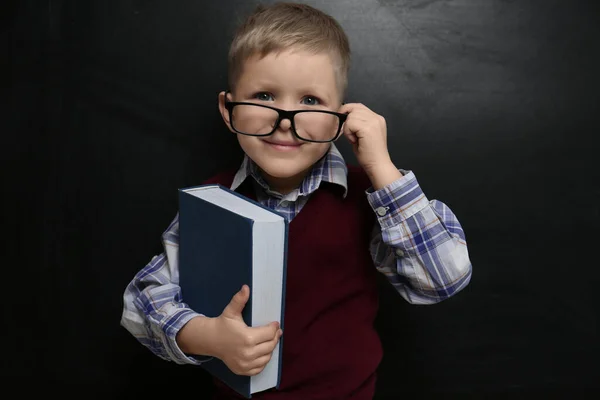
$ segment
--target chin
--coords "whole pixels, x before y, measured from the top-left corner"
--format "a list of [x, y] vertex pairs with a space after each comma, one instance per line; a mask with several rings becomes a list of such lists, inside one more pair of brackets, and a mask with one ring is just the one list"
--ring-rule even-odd
[[263, 172], [274, 178], [284, 179], [294, 177], [307, 171], [312, 165], [298, 165], [298, 164], [288, 160], [254, 160]]

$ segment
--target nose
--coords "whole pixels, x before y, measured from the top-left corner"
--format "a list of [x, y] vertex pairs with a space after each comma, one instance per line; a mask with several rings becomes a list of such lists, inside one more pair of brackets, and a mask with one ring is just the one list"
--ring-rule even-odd
[[289, 131], [291, 128], [291, 121], [287, 118], [282, 118], [279, 124], [279, 129], [282, 131]]

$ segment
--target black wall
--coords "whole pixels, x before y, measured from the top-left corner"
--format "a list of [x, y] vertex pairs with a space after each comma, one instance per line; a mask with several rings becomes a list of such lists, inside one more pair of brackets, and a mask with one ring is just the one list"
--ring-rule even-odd
[[[362, 102], [387, 118], [390, 151], [397, 166], [414, 170], [429, 198], [445, 201], [456, 213], [465, 228], [474, 270], [471, 285], [456, 297], [435, 306], [419, 307], [407, 304], [381, 280], [381, 312], [377, 324], [384, 343], [385, 357], [380, 370], [378, 393], [382, 399], [401, 398], [406, 394], [422, 396], [468, 394], [476, 397], [551, 394], [566, 398], [574, 393], [599, 394], [598, 283], [599, 164], [595, 159], [598, 147], [600, 46], [599, 6], [592, 1], [515, 1], [501, 0], [420, 1], [308, 1], [335, 16], [346, 29], [354, 50], [347, 101]], [[64, 393], [108, 394], [112, 399], [128, 391], [148, 396], [189, 379], [197, 398], [206, 398], [212, 389], [201, 370], [162, 362], [143, 348], [119, 325], [123, 289], [135, 273], [160, 251], [160, 235], [176, 213], [176, 188], [196, 184], [224, 167], [236, 166], [242, 158], [234, 136], [224, 129], [217, 111], [217, 92], [226, 88], [226, 53], [234, 25], [255, 6], [255, 1], [27, 0], [2, 4], [2, 101], [1, 119], [2, 146], [3, 316], [3, 380], [23, 390], [39, 387]], [[338, 143], [347, 160], [356, 163], [349, 145]]]

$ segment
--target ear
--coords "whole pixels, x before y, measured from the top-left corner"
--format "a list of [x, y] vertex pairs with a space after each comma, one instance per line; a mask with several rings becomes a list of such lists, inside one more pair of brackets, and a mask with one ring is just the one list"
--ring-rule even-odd
[[[225, 101], [226, 97], [231, 95], [223, 91], [219, 93], [218, 98], [218, 102], [219, 110], [224, 121], [227, 127], [230, 131], [234, 132], [231, 126], [229, 113], [225, 106]], [[231, 100], [230, 96], [229, 99], [230, 100]]]

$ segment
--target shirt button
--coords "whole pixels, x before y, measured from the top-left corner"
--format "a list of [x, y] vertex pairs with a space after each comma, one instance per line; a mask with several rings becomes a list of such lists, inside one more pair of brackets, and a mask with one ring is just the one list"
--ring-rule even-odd
[[378, 207], [376, 210], [377, 214], [380, 216], [385, 216], [387, 212], [386, 208], [384, 207]]
[[402, 251], [404, 250], [398, 249], [397, 248], [395, 252], [398, 257], [403, 257], [405, 253]]
[[288, 201], [282, 201], [280, 204], [281, 207], [287, 207], [289, 203]]

